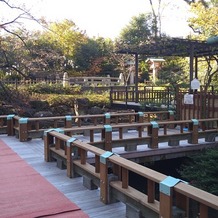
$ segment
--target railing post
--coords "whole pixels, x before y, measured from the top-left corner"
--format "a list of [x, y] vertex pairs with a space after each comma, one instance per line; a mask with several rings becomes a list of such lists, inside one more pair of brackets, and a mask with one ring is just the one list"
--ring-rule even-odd
[[51, 160], [50, 149], [50, 145], [54, 143], [54, 141], [53, 136], [52, 136], [48, 133], [54, 129], [50, 129], [52, 130], [48, 130], [44, 132], [44, 159], [46, 162], [50, 162]]
[[125, 89], [125, 102], [127, 108], [128, 98], [128, 88], [126, 84]]
[[194, 144], [198, 144], [198, 131], [199, 121], [196, 119], [192, 119], [192, 123], [189, 123], [189, 131], [192, 131], [192, 133], [191, 137], [188, 141], [188, 143]]
[[202, 204], [200, 204], [200, 218], [208, 218], [208, 207], [206, 205]]
[[67, 165], [66, 163], [67, 167], [67, 176], [70, 178], [72, 178], [72, 172], [73, 166], [72, 155], [71, 157], [72, 153], [72, 143], [77, 139], [73, 137], [73, 138], [68, 139], [66, 144], [67, 148], [67, 155], [66, 153], [67, 159]]
[[10, 115], [8, 115], [7, 118], [7, 132], [8, 136], [14, 136], [14, 122], [13, 117], [16, 115], [12, 114]]
[[138, 121], [139, 123], [143, 123], [144, 122], [143, 117], [144, 119], [144, 113], [142, 112], [138, 112]]
[[108, 187], [108, 160], [107, 160], [111, 155], [112, 157], [113, 153], [108, 151], [107, 151], [101, 155], [100, 158], [100, 199], [103, 203], [107, 204], [109, 202]]
[[64, 134], [64, 130], [60, 129], [61, 128], [57, 128], [55, 129], [54, 128], [44, 131], [44, 158], [46, 162], [50, 162], [52, 159], [50, 149], [51, 145], [54, 145], [56, 143], [53, 136], [49, 134], [49, 132], [54, 131]]
[[126, 168], [122, 168], [122, 188], [127, 189], [128, 188], [129, 180], [129, 172]]
[[[66, 117], [65, 115], [64, 126], [66, 128], [71, 128], [72, 126], [72, 116], [68, 115]], [[65, 134], [71, 137], [72, 132], [70, 131]]]
[[[174, 111], [170, 110], [168, 112], [168, 120], [170, 121], [174, 121], [175, 120], [174, 117]], [[168, 128], [173, 129], [174, 129], [174, 124], [170, 124], [168, 127]]]
[[72, 116], [68, 115], [66, 116], [65, 117], [65, 128], [71, 128], [72, 126]]
[[154, 203], [155, 197], [155, 182], [149, 179], [148, 178], [147, 188], [148, 202], [149, 203]]
[[113, 87], [111, 85], [110, 90], [110, 103], [112, 106], [113, 100]]
[[179, 180], [174, 178], [170, 176], [168, 176], [161, 182], [160, 183], [160, 214], [159, 212], [160, 217], [167, 218], [172, 218], [172, 213], [173, 199], [173, 195], [172, 190], [174, 185], [175, 186], [179, 181]]
[[28, 118], [20, 118], [19, 121], [19, 138], [21, 142], [27, 141], [28, 137]]
[[[144, 116], [143, 112], [138, 112], [138, 123], [143, 123], [143, 114]], [[142, 135], [143, 127], [141, 126], [139, 127], [138, 128], [138, 136], [141, 137], [142, 137]]]
[[155, 121], [151, 121], [150, 124], [151, 122], [151, 126], [148, 126], [148, 135], [152, 136], [151, 137], [150, 143], [149, 143], [148, 147], [151, 148], [158, 148], [158, 136], [159, 126], [157, 122]]
[[189, 212], [189, 198], [186, 196], [180, 193], [176, 192], [175, 195], [176, 201], [175, 203], [177, 207], [181, 209], [185, 212], [185, 216], [187, 217]]
[[[159, 213], [160, 217], [167, 218], [172, 218], [173, 216], [173, 187], [179, 183], [180, 182], [185, 182], [181, 180], [170, 176], [169, 176], [164, 179], [164, 180], [160, 182], [159, 186], [160, 194], [160, 211]], [[174, 208], [174, 213], [176, 213], [177, 211], [175, 210], [179, 208]], [[184, 213], [186, 212], [185, 210]]]
[[105, 119], [104, 124], [111, 124], [111, 117], [110, 113], [105, 113]]
[[108, 151], [112, 151], [112, 129], [111, 125], [104, 125], [104, 131], [105, 135], [104, 133], [105, 139], [104, 137], [105, 143], [105, 150]]

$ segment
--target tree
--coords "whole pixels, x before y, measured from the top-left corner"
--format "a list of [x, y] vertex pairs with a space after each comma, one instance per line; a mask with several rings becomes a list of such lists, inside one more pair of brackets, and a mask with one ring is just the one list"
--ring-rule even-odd
[[[209, 5], [209, 2], [206, 7], [201, 3], [196, 3], [191, 5], [191, 10], [194, 15], [196, 15], [189, 19], [189, 24], [190, 26], [196, 34], [194, 36], [195, 39], [206, 40], [210, 37], [218, 35], [218, 8], [217, 1], [211, 1]], [[199, 74], [201, 78], [204, 83], [206, 91], [211, 84], [217, 85], [218, 67], [218, 55], [210, 55], [212, 56], [204, 57], [200, 63], [198, 68], [202, 70], [199, 73]], [[203, 63], [202, 61], [203, 59], [204, 61]]]
[[[154, 26], [152, 14], [148, 13], [149, 14], [140, 14], [137, 16], [132, 17], [129, 24], [121, 30], [120, 36], [115, 41], [115, 46], [116, 50], [127, 47], [131, 49], [132, 48], [142, 45], [150, 40], [154, 34], [153, 35]], [[126, 63], [131, 62], [135, 63], [134, 62], [134, 56], [129, 54], [130, 55], [124, 55], [118, 54], [120, 55], [113, 55], [114, 59], [117, 61], [118, 65], [117, 71], [118, 70], [123, 73], [124, 79], [124, 83], [127, 84], [130, 73], [130, 71], [134, 71], [135, 69], [131, 66]], [[143, 64], [139, 63], [139, 68], [140, 72], [145, 74], [143, 79], [147, 79], [146, 71], [145, 73], [144, 71], [145, 67]], [[141, 56], [139, 62], [144, 62], [145, 59]]]
[[91, 75], [102, 74], [111, 74], [111, 72], [114, 72], [115, 64], [112, 57], [111, 56], [111, 52], [113, 49], [113, 44], [111, 40], [102, 38], [103, 37], [98, 37], [100, 38], [89, 38], [85, 41], [79, 45], [75, 53], [74, 61], [75, 67], [76, 67], [78, 71], [82, 71], [89, 76]]
[[154, 33], [154, 37], [157, 38], [158, 36], [158, 32], [159, 34], [160, 37], [161, 35], [161, 19], [160, 10], [161, 0], [158, 0], [158, 9], [156, 13], [155, 8], [155, 6], [154, 8], [153, 2], [154, 1], [150, 0], [149, 1], [151, 7], [153, 18], [153, 28], [152, 28]]
[[217, 26], [218, 20], [217, 14], [218, 12], [218, 7], [213, 6], [209, 7], [205, 7], [202, 3], [191, 4], [191, 12], [196, 16], [191, 17], [189, 20], [189, 25], [197, 35], [198, 40], [199, 39], [203, 39], [204, 40], [211, 36], [217, 35], [218, 33], [218, 24]]
[[152, 35], [153, 26], [153, 22], [151, 14], [140, 14], [137, 16], [132, 17], [129, 24], [121, 30], [119, 38], [116, 41], [117, 44], [121, 43], [121, 44], [125, 46], [125, 44], [133, 46], [136, 46], [146, 42]]
[[175, 90], [178, 84], [180, 87], [184, 87], [187, 86], [189, 78], [188, 71], [188, 64], [187, 59], [176, 57], [172, 57], [174, 58], [166, 58], [165, 61], [164, 65], [160, 70], [158, 74], [158, 79], [160, 80], [156, 83], [159, 84], [163, 84], [171, 86], [172, 86]]
[[206, 8], [210, 7], [211, 5], [217, 7], [218, 5], [218, 0], [184, 0], [186, 3], [190, 5], [196, 3], [200, 3]]
[[[0, 0], [1, 8], [5, 9], [10, 15], [10, 17], [6, 16], [1, 16], [0, 31], [2, 32], [1, 39], [1, 48], [0, 46], [1, 60], [0, 67], [3, 72], [10, 72], [8, 73], [14, 72], [19, 73], [21, 76], [26, 77], [27, 75], [23, 71], [21, 68], [21, 64], [18, 64], [19, 60], [17, 59], [21, 59], [22, 53], [17, 54], [19, 49], [17, 48], [21, 47], [21, 42], [25, 47], [26, 45], [24, 34], [25, 30], [22, 25], [22, 21], [25, 20], [32, 20], [36, 22], [40, 23], [40, 21], [36, 20], [24, 7], [16, 6], [8, 1], [2, 0]], [[26, 47], [23, 52], [23, 54], [27, 51]], [[19, 43], [17, 40], [18, 38], [20, 41]]]
[[61, 49], [66, 57], [73, 57], [76, 49], [82, 43], [87, 39], [87, 37], [84, 32], [79, 29], [72, 20], [71, 20], [66, 19], [61, 22], [51, 22], [48, 26], [48, 31], [45, 31], [43, 35], [44, 39], [45, 40], [52, 43], [55, 43], [57, 47]]
[[28, 11], [28, 10], [23, 7], [19, 6], [16, 6], [8, 1], [4, 0], [0, 0], [1, 9], [2, 8], [3, 8], [7, 10], [10, 14], [10, 17], [6, 16], [1, 17], [0, 30], [10, 34], [14, 35], [20, 39], [23, 40], [22, 37], [15, 31], [20, 27], [22, 27], [23, 20], [32, 20], [39, 23], [40, 21], [34, 18]]

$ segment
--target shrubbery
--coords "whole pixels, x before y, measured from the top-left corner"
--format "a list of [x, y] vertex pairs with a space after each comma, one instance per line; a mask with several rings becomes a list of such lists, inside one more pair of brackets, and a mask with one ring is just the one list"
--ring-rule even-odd
[[107, 107], [110, 105], [109, 92], [107, 92], [97, 93], [91, 90], [83, 92], [81, 88], [81, 86], [71, 86], [65, 87], [64, 88], [62, 84], [52, 84], [40, 83], [33, 85], [24, 87], [23, 90], [24, 92], [24, 88], [31, 96], [31, 98], [37, 99], [44, 100], [48, 102], [50, 106], [67, 105], [72, 107], [74, 103], [75, 100], [79, 98], [86, 98], [88, 99], [90, 103], [90, 107], [95, 106], [103, 107]]
[[190, 160], [186, 163], [182, 165], [181, 169], [179, 171], [183, 178], [190, 183], [190, 184], [213, 194], [218, 195], [218, 181], [217, 177], [218, 173], [218, 166], [217, 162], [218, 158], [218, 149], [205, 149], [202, 153], [192, 156]]
[[48, 94], [70, 94], [79, 93], [81, 89], [81, 87], [79, 86], [71, 86], [63, 87], [63, 85], [61, 83], [57, 84], [39, 83], [29, 86], [26, 86], [26, 91], [28, 91], [30, 93]]

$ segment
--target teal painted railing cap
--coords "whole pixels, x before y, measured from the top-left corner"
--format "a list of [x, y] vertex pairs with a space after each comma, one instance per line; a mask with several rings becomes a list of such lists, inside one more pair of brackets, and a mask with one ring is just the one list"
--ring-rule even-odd
[[106, 164], [106, 159], [113, 155], [113, 152], [107, 151], [101, 155], [100, 158], [100, 162], [104, 164]]
[[174, 111], [172, 110], [168, 110], [168, 111], [170, 115], [174, 115]]
[[109, 113], [105, 113], [105, 118], [110, 118], [111, 116], [111, 114]]
[[70, 147], [71, 143], [75, 141], [76, 140], [78, 139], [74, 137], [73, 137], [67, 140], [67, 147]]
[[192, 119], [192, 121], [194, 125], [198, 125], [199, 123], [200, 122], [196, 119]]
[[28, 118], [20, 118], [19, 120], [19, 124], [26, 124], [28, 122]]
[[11, 120], [15, 115], [16, 114], [9, 114], [11, 115], [7, 115], [7, 120]]
[[44, 136], [47, 136], [47, 132], [48, 133], [52, 131], [55, 131], [61, 133], [65, 134], [64, 133], [64, 130], [60, 128], [50, 128], [52, 129], [47, 129], [49, 130], [44, 131]]
[[138, 112], [139, 117], [140, 116], [143, 116], [145, 114], [142, 112]]
[[112, 132], [112, 126], [110, 125], [104, 125], [105, 131], [108, 132]]
[[152, 128], [159, 128], [159, 126], [157, 122], [156, 121], [152, 121], [150, 122], [152, 126]]
[[68, 115], [65, 116], [65, 117], [67, 121], [71, 121], [72, 120], [72, 116]]
[[171, 195], [171, 187], [173, 187], [180, 182], [188, 183], [184, 181], [180, 179], [179, 179], [169, 176], [167, 177], [162, 181], [161, 181], [159, 186], [160, 190], [160, 192], [161, 192], [169, 196]]

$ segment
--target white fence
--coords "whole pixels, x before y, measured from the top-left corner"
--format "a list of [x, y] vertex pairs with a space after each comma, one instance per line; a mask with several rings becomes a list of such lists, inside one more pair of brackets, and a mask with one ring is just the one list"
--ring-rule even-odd
[[64, 85], [64, 82], [68, 84], [69, 85], [75, 85], [77, 84], [83, 86], [90, 86], [94, 87], [101, 86], [113, 86], [120, 85], [120, 79], [117, 77], [70, 77], [68, 78], [69, 77], [61, 79], [53, 79], [55, 80], [49, 79], [45, 79], [25, 80], [2, 80], [1, 82], [4, 84], [12, 84], [16, 86], [23, 85], [31, 85], [39, 83], [54, 84], [59, 83], [63, 83]]
[[88, 86], [95, 86], [93, 87], [100, 86], [112, 86], [119, 85], [120, 83], [120, 79], [117, 77], [69, 77], [69, 79], [68, 80], [70, 85], [79, 84], [77, 85]]

